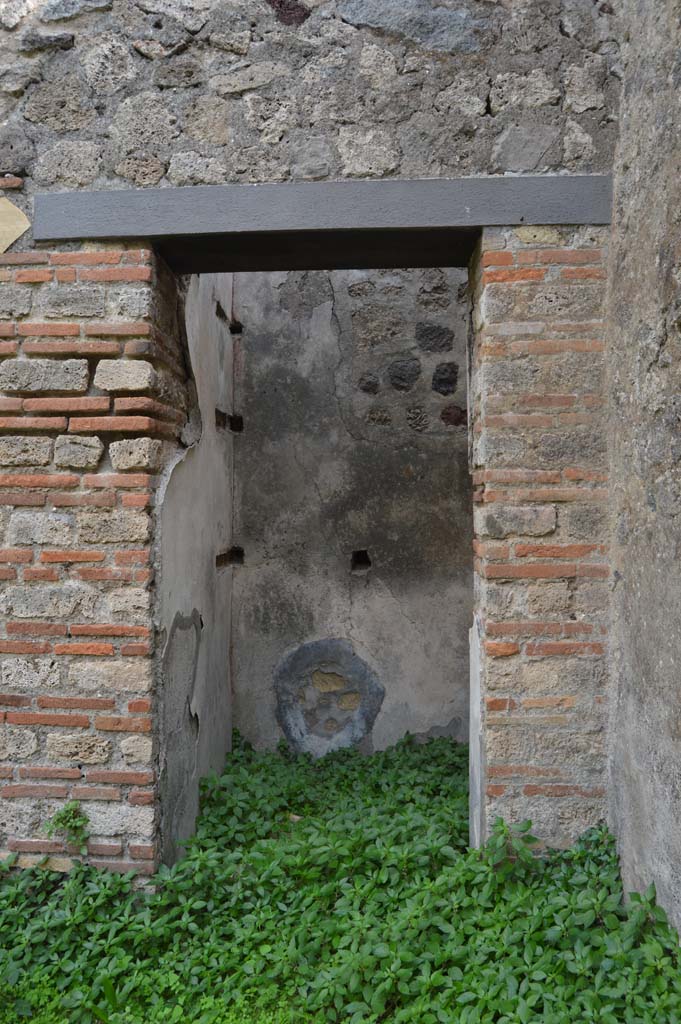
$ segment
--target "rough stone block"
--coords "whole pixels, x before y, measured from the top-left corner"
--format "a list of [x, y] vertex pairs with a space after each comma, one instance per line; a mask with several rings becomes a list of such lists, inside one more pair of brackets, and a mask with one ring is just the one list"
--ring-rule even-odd
[[132, 658], [124, 661], [88, 660], [80, 660], [70, 663], [68, 671], [68, 683], [70, 687], [80, 692], [108, 694], [112, 692], [145, 693], [152, 688], [152, 665], [150, 660], [143, 658]]
[[0, 727], [0, 760], [24, 760], [36, 752], [38, 748], [38, 743], [36, 735], [33, 731], [20, 727], [14, 727], [3, 723]]
[[138, 735], [123, 738], [120, 744], [121, 751], [127, 764], [131, 765], [151, 763], [153, 754], [153, 744], [151, 738]]
[[148, 539], [150, 532], [150, 519], [146, 513], [123, 510], [103, 511], [83, 512], [78, 517], [78, 533], [80, 540], [89, 543], [107, 543], [144, 542]]
[[105, 447], [97, 437], [61, 435], [55, 441], [54, 460], [57, 466], [81, 469], [96, 469]]
[[88, 801], [87, 812], [90, 823], [91, 834], [99, 836], [112, 836], [121, 835], [153, 838], [155, 813], [153, 807], [133, 806], [108, 802]]
[[149, 591], [139, 587], [127, 586], [110, 591], [107, 597], [110, 611], [113, 618], [117, 620], [132, 623], [146, 622], [149, 618], [150, 610], [150, 595]]
[[53, 444], [52, 439], [45, 437], [13, 436], [0, 437], [0, 466], [46, 466], [51, 461]]
[[11, 359], [0, 363], [0, 389], [9, 392], [39, 392], [44, 391], [83, 392], [87, 391], [89, 376], [87, 360]]
[[31, 311], [32, 299], [32, 294], [31, 289], [27, 286], [16, 286], [4, 284], [0, 289], [0, 319], [9, 319], [21, 316], [26, 315]]
[[75, 733], [69, 734], [47, 733], [47, 753], [50, 760], [80, 764], [102, 764], [107, 762], [110, 758], [112, 746], [109, 740], [86, 733]]
[[476, 508], [474, 512], [476, 533], [480, 536], [485, 536], [495, 539], [499, 539], [516, 534], [522, 536], [541, 536], [552, 533], [556, 529], [557, 515], [555, 506], [535, 506], [529, 507], [495, 504], [493, 508]]
[[90, 620], [94, 618], [100, 596], [99, 591], [79, 582], [68, 581], [57, 584], [8, 585], [0, 595], [0, 612], [17, 618], [36, 619], [52, 619], [57, 621], [80, 620]]
[[43, 544], [61, 548], [70, 546], [74, 537], [74, 519], [71, 514], [39, 511], [18, 511], [11, 515], [8, 530], [8, 544], [13, 545], [22, 545]]
[[61, 678], [59, 662], [52, 659], [38, 659], [16, 658], [7, 658], [2, 662], [1, 669], [2, 686], [6, 692], [15, 693], [35, 693], [39, 694], [47, 690], [57, 689], [60, 685]]
[[106, 315], [106, 301], [104, 289], [90, 285], [67, 285], [61, 284], [57, 287], [41, 289], [36, 298], [34, 308], [34, 315], [39, 315], [47, 318], [60, 317], [102, 317]]
[[136, 438], [112, 442], [109, 447], [109, 453], [113, 467], [118, 471], [135, 470], [155, 470], [159, 468], [162, 451], [162, 441], [149, 438]]
[[152, 389], [156, 382], [156, 373], [151, 363], [143, 360], [101, 360], [98, 364], [95, 374], [94, 383], [95, 387], [108, 391], [142, 392]]

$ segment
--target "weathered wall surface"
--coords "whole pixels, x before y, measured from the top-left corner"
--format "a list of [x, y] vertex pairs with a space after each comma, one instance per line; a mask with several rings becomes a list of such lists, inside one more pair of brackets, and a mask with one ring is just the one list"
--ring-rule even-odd
[[0, 10], [0, 172], [27, 177], [26, 193], [55, 188], [112, 187], [398, 175], [409, 177], [551, 170], [600, 170], [609, 168], [615, 135], [614, 108], [618, 69], [616, 21], [610, 4], [584, 0], [407, 0], [397, 3], [370, 0], [106, 0], [5, 0]]
[[[464, 740], [468, 733], [468, 633], [472, 612], [472, 498], [468, 468], [466, 405], [466, 350], [468, 327], [465, 271], [421, 271], [235, 275], [233, 315], [242, 326], [235, 378], [235, 410], [243, 416], [243, 432], [235, 435], [235, 540], [244, 550], [244, 565], [234, 570], [234, 621], [233, 640], [235, 724], [256, 745], [274, 745], [284, 732], [300, 746], [321, 753], [338, 743], [362, 740], [365, 748], [388, 746], [405, 734], [441, 730]], [[351, 684], [338, 660], [338, 639], [346, 641], [373, 670], [383, 694]], [[280, 669], [281, 662], [301, 645], [306, 647], [305, 673], [296, 660]], [[353, 552], [367, 551], [372, 567], [352, 566]], [[293, 700], [299, 676], [309, 682]]]
[[678, 559], [681, 548], [680, 406], [681, 380], [681, 187], [679, 134], [681, 107], [679, 48], [681, 41], [681, 16], [678, 3], [626, 0], [623, 6], [629, 30], [622, 129], [617, 164], [609, 311], [612, 418], [612, 474], [615, 482], [614, 615], [615, 623], [610, 765], [610, 811], [619, 842], [625, 885], [640, 889], [655, 881], [659, 898], [681, 926], [681, 724], [679, 697], [681, 631]]
[[481, 741], [473, 743], [471, 835], [481, 838], [497, 815], [514, 822], [531, 817], [536, 834], [552, 845], [564, 845], [605, 816], [605, 718], [608, 683], [606, 654], [609, 616], [609, 532], [604, 363], [604, 291], [608, 228], [522, 228], [485, 231], [473, 265], [475, 334], [471, 399], [475, 498], [475, 608], [480, 647], [479, 663], [473, 658], [472, 722], [481, 729]]
[[216, 412], [231, 409], [232, 343], [227, 325], [215, 310], [231, 308], [231, 279], [228, 275], [192, 277], [185, 303], [188, 350], [198, 407], [185, 431], [186, 450], [180, 449], [166, 469], [157, 493], [156, 554], [158, 580], [156, 592], [156, 625], [160, 632], [160, 677], [159, 681], [161, 830], [163, 859], [171, 863], [176, 857], [180, 843], [192, 833], [198, 806], [200, 777], [222, 768], [231, 738], [229, 658], [231, 598], [231, 570], [220, 567], [219, 556], [229, 546], [232, 521], [232, 440]]
[[174, 277], [148, 250], [96, 248], [65, 252], [35, 252], [0, 255], [0, 294], [5, 316], [0, 323], [0, 820], [0, 854], [17, 853], [23, 866], [49, 853], [53, 867], [69, 866], [63, 841], [45, 839], [43, 824], [67, 798], [81, 801], [90, 823], [89, 855], [93, 863], [113, 869], [152, 873], [158, 852], [158, 711], [155, 688], [158, 648], [151, 609], [153, 508], [159, 469], [174, 455], [186, 405], [186, 368], [177, 320], [178, 306]]

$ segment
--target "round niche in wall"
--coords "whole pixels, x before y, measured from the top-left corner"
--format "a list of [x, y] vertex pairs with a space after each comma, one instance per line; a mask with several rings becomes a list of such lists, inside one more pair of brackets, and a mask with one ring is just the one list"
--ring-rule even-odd
[[277, 702], [277, 718], [289, 743], [294, 750], [320, 756], [331, 751], [356, 744], [370, 732], [382, 703], [385, 691], [376, 674], [356, 652], [348, 640], [334, 638], [309, 642], [298, 647], [284, 658], [275, 672], [274, 685]]

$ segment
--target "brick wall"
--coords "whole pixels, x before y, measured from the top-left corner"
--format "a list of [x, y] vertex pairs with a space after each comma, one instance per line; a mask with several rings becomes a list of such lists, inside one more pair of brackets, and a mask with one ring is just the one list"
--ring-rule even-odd
[[537, 833], [549, 843], [561, 846], [604, 817], [604, 735], [609, 574], [608, 564], [607, 461], [604, 418], [603, 311], [606, 229], [524, 228], [485, 231], [472, 268], [474, 303], [471, 412], [475, 498], [476, 616], [480, 642], [478, 714], [481, 722], [480, 796], [475, 823], [482, 835], [498, 814], [511, 821], [532, 818]]
[[41, 826], [68, 798], [82, 801], [91, 822], [90, 858], [94, 864], [150, 874], [156, 857], [154, 645], [151, 600], [154, 492], [163, 465], [173, 452], [186, 407], [184, 362], [177, 326], [177, 300], [173, 275], [144, 248], [0, 254], [0, 855], [16, 851], [23, 866], [49, 853], [51, 866], [67, 867], [69, 851], [58, 841], [47, 841]]

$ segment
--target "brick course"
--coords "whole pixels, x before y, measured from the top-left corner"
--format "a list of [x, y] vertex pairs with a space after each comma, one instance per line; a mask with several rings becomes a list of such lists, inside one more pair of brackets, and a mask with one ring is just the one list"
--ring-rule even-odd
[[[149, 566], [152, 539], [151, 518], [157, 474], [172, 453], [184, 419], [184, 365], [174, 321], [176, 304], [173, 276], [149, 250], [139, 247], [128, 249], [86, 249], [82, 251], [14, 253], [0, 257], [4, 275], [0, 287], [22, 288], [22, 316], [0, 321], [0, 576], [5, 582], [0, 597], [0, 799], [9, 811], [0, 816], [0, 855], [19, 854], [22, 865], [48, 855], [51, 865], [65, 870], [80, 854], [44, 837], [40, 826], [66, 799], [82, 800], [92, 823], [89, 854], [93, 864], [149, 874], [155, 866], [157, 813], [152, 760], [156, 742], [149, 691], [154, 677], [155, 640], [148, 596], [154, 578]], [[102, 318], [107, 288], [149, 289], [148, 319]], [[98, 288], [92, 316], [66, 312], [82, 308], [82, 296], [68, 290], [83, 282], [83, 294]], [[131, 347], [136, 341], [148, 343], [143, 361]]]
[[548, 843], [562, 846], [604, 816], [604, 740], [609, 570], [607, 520], [604, 514], [608, 477], [604, 438], [603, 308], [607, 230], [548, 228], [551, 245], [523, 244], [521, 230], [486, 229], [471, 268], [474, 314], [471, 405], [475, 499], [475, 564], [476, 626], [481, 636], [478, 707], [481, 723], [479, 806], [475, 812], [482, 836], [498, 815], [510, 820], [532, 819], [537, 833]]

